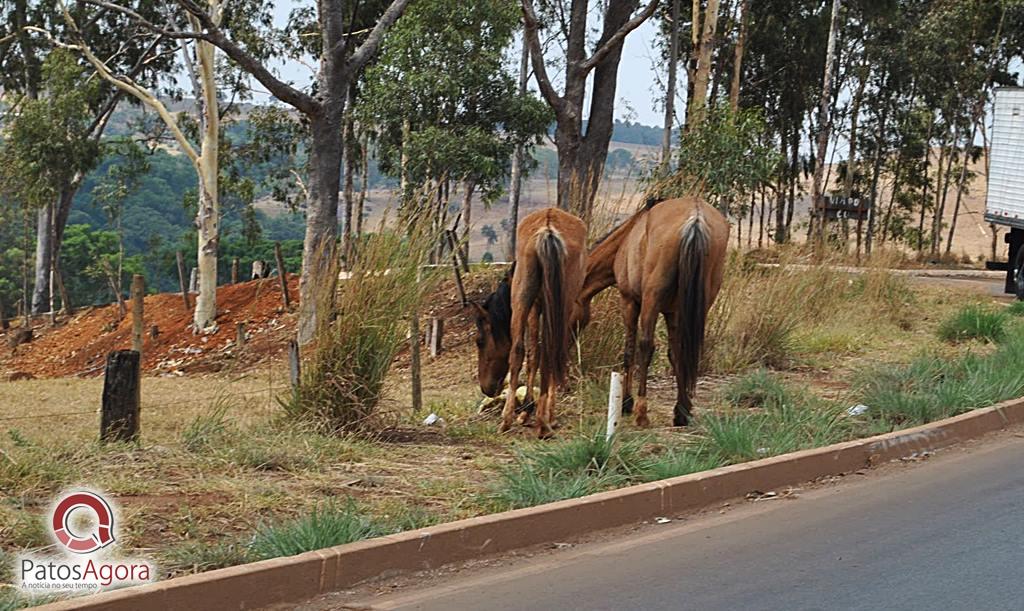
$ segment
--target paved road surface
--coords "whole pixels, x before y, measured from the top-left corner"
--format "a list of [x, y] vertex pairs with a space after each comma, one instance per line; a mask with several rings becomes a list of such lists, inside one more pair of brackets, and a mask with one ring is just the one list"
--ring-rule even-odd
[[421, 577], [421, 588], [379, 586], [359, 592], [333, 595], [310, 604], [312, 609], [361, 608], [529, 610], [566, 609], [968, 609], [987, 610], [1024, 608], [1024, 435], [1016, 432], [977, 444], [969, 451], [954, 448], [910, 467], [882, 467], [882, 472], [846, 477], [844, 483], [799, 493], [797, 499], [747, 503], [728, 512], [660, 526], [652, 525], [563, 551], [542, 552], [530, 558], [505, 561], [503, 565]]

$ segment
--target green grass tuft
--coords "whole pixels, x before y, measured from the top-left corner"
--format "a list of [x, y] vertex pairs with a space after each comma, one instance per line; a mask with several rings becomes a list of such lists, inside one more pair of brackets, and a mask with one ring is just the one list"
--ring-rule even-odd
[[791, 402], [791, 398], [782, 380], [777, 376], [763, 369], [761, 369], [740, 377], [730, 383], [723, 392], [723, 398], [734, 407], [747, 408], [761, 407], [770, 408], [776, 408]]
[[976, 339], [994, 343], [999, 341], [1005, 336], [1007, 319], [1006, 314], [986, 307], [975, 305], [968, 305], [961, 309], [941, 324], [938, 330], [938, 337], [944, 341], [953, 343]]
[[1012, 316], [1019, 317], [1024, 316], [1024, 301], [1019, 301], [1019, 300], [1011, 303], [1005, 308], [1004, 312]]

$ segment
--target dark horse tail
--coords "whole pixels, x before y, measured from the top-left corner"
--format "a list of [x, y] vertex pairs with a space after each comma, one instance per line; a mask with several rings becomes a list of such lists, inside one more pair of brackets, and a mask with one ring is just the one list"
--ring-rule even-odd
[[706, 301], [705, 268], [710, 243], [709, 228], [698, 204], [692, 216], [682, 227], [678, 252], [677, 289], [675, 320], [676, 333], [672, 345], [677, 381], [681, 391], [690, 396], [695, 388], [703, 346], [706, 320]]
[[553, 377], [554, 383], [561, 384], [566, 379], [569, 356], [569, 304], [564, 296], [566, 248], [561, 236], [552, 227], [546, 227], [537, 237], [537, 252], [542, 275], [541, 289], [542, 307], [542, 362]]

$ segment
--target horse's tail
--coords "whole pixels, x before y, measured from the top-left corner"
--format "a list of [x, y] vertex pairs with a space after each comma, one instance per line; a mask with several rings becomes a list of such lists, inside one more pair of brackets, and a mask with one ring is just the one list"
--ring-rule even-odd
[[543, 326], [542, 349], [542, 362], [551, 373], [556, 384], [560, 384], [565, 381], [569, 356], [569, 335], [570, 305], [565, 296], [566, 247], [561, 235], [553, 228], [547, 227], [538, 233], [536, 247], [542, 275], [541, 289]]
[[710, 244], [709, 227], [698, 205], [692, 216], [683, 224], [680, 235], [677, 276], [678, 280], [675, 319], [676, 333], [672, 345], [678, 387], [689, 395], [693, 392], [697, 380], [699, 363], [703, 347], [706, 318], [705, 266]]

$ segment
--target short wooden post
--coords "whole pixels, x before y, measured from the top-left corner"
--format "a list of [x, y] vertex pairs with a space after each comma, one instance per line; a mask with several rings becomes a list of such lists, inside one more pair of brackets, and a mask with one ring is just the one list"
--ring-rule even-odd
[[231, 284], [237, 284], [239, 276], [239, 260], [236, 258], [232, 260], [231, 273]]
[[[413, 412], [418, 413], [422, 408], [422, 374], [420, 344], [419, 311], [418, 306], [414, 306], [410, 318], [410, 364], [411, 386], [411, 399]], [[421, 272], [417, 271], [417, 284], [419, 284]]]
[[4, 305], [2, 299], [0, 299], [0, 330], [5, 331], [9, 329], [9, 322], [6, 316]]
[[290, 297], [288, 291], [288, 286], [287, 273], [285, 269], [280, 242], [275, 242], [274, 249], [277, 268], [283, 299], [284, 306], [286, 310], [290, 309]]
[[245, 322], [236, 322], [236, 346], [239, 348], [243, 348], [245, 344], [246, 340], [245, 329]]
[[159, 334], [159, 329], [157, 325], [152, 325], [150, 328], [150, 334], [151, 340], [155, 340], [154, 341], [158, 338]]
[[189, 283], [189, 293], [198, 293], [199, 277], [199, 270], [195, 267], [191, 268]]
[[133, 441], [138, 438], [140, 422], [140, 368], [141, 356], [138, 352], [130, 350], [120, 350], [109, 353], [107, 358], [102, 399], [100, 438], [102, 442], [119, 441]]
[[185, 271], [183, 255], [181, 251], [177, 251], [176, 254], [178, 275], [179, 277], [179, 284], [184, 304], [186, 311], [191, 311], [191, 308], [189, 294], [186, 288]]
[[301, 380], [301, 368], [299, 348], [298, 342], [294, 339], [289, 342], [288, 352], [289, 362], [289, 371], [290, 381], [293, 391], [293, 397], [298, 400], [299, 385]]
[[144, 306], [145, 284], [144, 277], [136, 273], [133, 277], [131, 292], [132, 306], [132, 346], [133, 350], [141, 354], [143, 350], [144, 320]]
[[444, 319], [432, 316], [429, 323], [427, 338], [428, 347], [431, 358], [436, 358], [442, 351], [442, 343], [444, 327]]
[[612, 372], [610, 384], [608, 408], [608, 415], [606, 435], [606, 440], [612, 438], [616, 431], [621, 415], [623, 392], [621, 380], [621, 374], [617, 372]]

